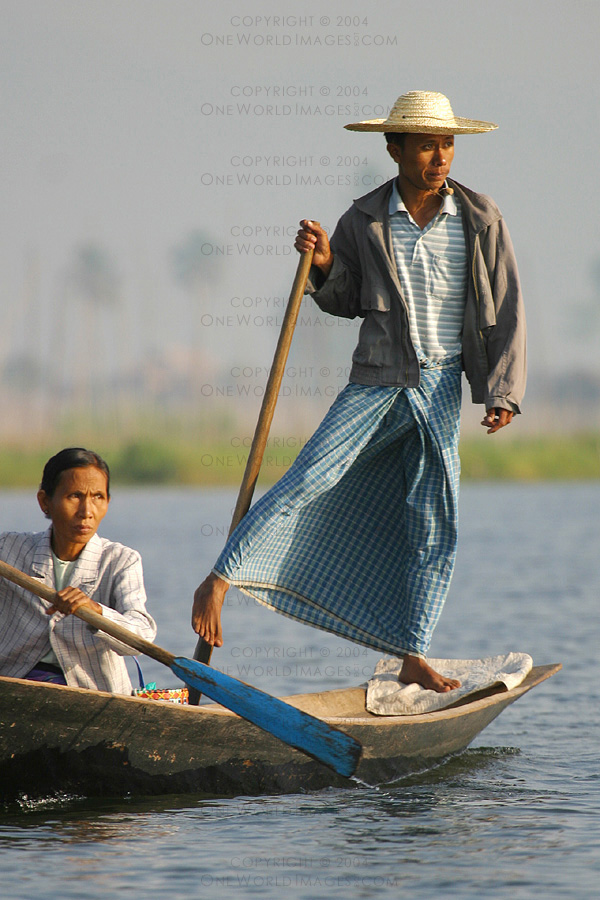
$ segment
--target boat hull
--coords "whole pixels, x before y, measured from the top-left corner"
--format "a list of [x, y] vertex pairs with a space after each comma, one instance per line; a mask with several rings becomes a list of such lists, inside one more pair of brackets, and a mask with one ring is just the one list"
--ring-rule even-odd
[[[0, 677], [0, 798], [5, 804], [24, 798], [34, 799], [60, 794], [95, 797], [110, 797], [191, 793], [218, 796], [252, 795], [312, 791], [331, 786], [348, 786], [348, 780], [218, 705], [193, 707], [22, 680]], [[428, 768], [465, 749], [479, 733], [511, 703], [560, 669], [560, 665], [535, 667], [521, 685], [509, 691], [497, 685], [472, 701], [432, 713], [414, 716], [373, 716], [365, 710], [365, 687], [361, 687], [285, 697], [287, 701], [354, 736], [364, 746], [356, 776], [367, 784], [380, 784]]]

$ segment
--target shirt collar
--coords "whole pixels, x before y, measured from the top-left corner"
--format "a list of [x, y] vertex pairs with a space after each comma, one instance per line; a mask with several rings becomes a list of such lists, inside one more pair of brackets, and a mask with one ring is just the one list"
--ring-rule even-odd
[[[404, 212], [409, 213], [402, 199], [397, 186], [397, 179], [394, 180], [389, 202], [389, 214], [392, 215], [397, 212]], [[459, 213], [455, 195], [447, 192], [442, 195], [442, 205], [438, 214], [447, 214], [455, 216]], [[447, 182], [444, 182], [444, 186], [447, 187]]]

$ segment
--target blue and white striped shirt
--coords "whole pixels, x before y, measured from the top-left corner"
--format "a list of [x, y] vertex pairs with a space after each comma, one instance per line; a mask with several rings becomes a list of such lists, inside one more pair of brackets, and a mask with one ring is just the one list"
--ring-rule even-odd
[[459, 201], [455, 195], [445, 194], [439, 212], [424, 229], [420, 228], [407, 210], [394, 182], [389, 207], [392, 244], [399, 278], [408, 307], [411, 338], [420, 361], [435, 361], [460, 355], [462, 346], [462, 333], [467, 284], [467, 252]]

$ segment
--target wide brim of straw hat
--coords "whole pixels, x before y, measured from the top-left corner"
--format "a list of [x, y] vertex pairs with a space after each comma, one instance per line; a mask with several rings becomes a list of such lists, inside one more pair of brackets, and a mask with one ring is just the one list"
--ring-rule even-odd
[[455, 116], [448, 100], [442, 93], [413, 91], [399, 97], [386, 119], [376, 119], [353, 123], [344, 126], [347, 130], [368, 132], [422, 133], [433, 134], [471, 134], [488, 132], [499, 127], [495, 123]]

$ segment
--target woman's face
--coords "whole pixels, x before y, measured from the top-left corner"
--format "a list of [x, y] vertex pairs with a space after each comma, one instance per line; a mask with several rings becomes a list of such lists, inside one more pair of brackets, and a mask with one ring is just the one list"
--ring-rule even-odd
[[42, 510], [52, 520], [52, 546], [55, 553], [60, 559], [75, 559], [96, 532], [108, 509], [109, 499], [107, 489], [107, 479], [105, 473], [94, 466], [70, 468], [62, 473], [56, 488], [51, 497], [42, 490], [38, 492], [38, 501]]

